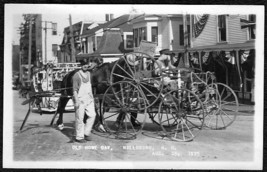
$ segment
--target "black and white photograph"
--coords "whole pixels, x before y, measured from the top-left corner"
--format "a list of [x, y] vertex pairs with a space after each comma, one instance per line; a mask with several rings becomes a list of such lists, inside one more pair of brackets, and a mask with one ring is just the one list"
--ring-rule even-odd
[[152, 5], [110, 4], [5, 4], [4, 31], [4, 81], [3, 138], [3, 168], [66, 169], [178, 169], [261, 170], [263, 166], [263, 128], [264, 42], [264, 5], [172, 5], [156, 4]]

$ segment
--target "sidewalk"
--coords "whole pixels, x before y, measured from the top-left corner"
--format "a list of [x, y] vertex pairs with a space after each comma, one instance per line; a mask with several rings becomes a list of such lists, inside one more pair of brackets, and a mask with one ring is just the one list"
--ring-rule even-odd
[[240, 114], [238, 115], [254, 115], [255, 111], [254, 105], [243, 104], [239, 104], [239, 112]]

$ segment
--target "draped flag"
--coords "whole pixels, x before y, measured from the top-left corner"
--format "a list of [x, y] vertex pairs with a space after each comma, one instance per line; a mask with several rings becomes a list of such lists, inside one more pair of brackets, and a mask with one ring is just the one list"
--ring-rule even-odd
[[190, 61], [195, 64], [199, 64], [198, 60], [197, 56], [196, 58], [193, 52], [190, 52]]
[[203, 14], [201, 15], [194, 15], [194, 18], [193, 31], [194, 34], [193, 34], [196, 39], [199, 35], [200, 35], [204, 28], [208, 20], [209, 16], [208, 14]]
[[229, 52], [225, 52], [225, 57], [227, 58], [227, 62], [231, 63], [233, 66], [235, 63], [235, 57], [230, 53], [232, 52], [227, 51]]
[[241, 64], [242, 64], [246, 61], [248, 56], [249, 56], [250, 50], [247, 50], [243, 52], [241, 56]]
[[205, 63], [208, 59], [209, 56], [209, 52], [205, 52], [204, 56], [202, 58], [202, 62]]
[[241, 18], [240, 20], [241, 28], [242, 29], [250, 27], [251, 28], [255, 27], [256, 25], [254, 21], [251, 21], [244, 19]]

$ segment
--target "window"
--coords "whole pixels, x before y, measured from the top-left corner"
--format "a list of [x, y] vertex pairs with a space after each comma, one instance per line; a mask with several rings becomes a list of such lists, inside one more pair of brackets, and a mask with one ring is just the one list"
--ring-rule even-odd
[[57, 44], [52, 44], [52, 48], [53, 56], [56, 57], [57, 56], [57, 52], [58, 46]]
[[133, 47], [133, 37], [132, 33], [124, 33], [124, 48], [127, 49], [132, 49]]
[[151, 30], [151, 38], [152, 40], [150, 41], [157, 43], [158, 45], [158, 27], [152, 27]]
[[52, 23], [52, 35], [57, 35], [57, 23]]
[[[184, 36], [184, 32], [183, 25], [180, 25], [179, 28], [180, 34], [179, 32], [180, 36], [180, 45], [183, 46], [184, 46], [184, 38], [185, 40]], [[187, 25], [188, 39], [188, 46], [190, 46], [190, 25]]]
[[227, 39], [226, 24], [226, 15], [219, 15], [218, 18], [218, 40], [219, 42], [223, 42], [227, 41], [226, 37]]
[[142, 28], [134, 29], [134, 46], [137, 47], [138, 47], [142, 39], [143, 40], [147, 40], [147, 32], [146, 27], [140, 27]]
[[96, 37], [97, 41], [96, 39], [97, 43], [97, 48], [98, 50], [102, 37], [103, 36], [98, 36]]
[[256, 19], [256, 15], [249, 15], [249, 21], [254, 23], [254, 24], [250, 26], [248, 30], [249, 32], [249, 38], [251, 39], [255, 39], [255, 29]]
[[134, 29], [133, 31], [134, 35], [133, 34], [134, 40], [134, 47], [138, 47], [138, 29]]

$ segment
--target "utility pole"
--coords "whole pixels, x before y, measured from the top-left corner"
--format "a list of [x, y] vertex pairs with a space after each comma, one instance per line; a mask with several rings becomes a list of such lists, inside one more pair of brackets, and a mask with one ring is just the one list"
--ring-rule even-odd
[[47, 28], [48, 30], [47, 25], [47, 21], [45, 21], [45, 29], [44, 27], [45, 33], [45, 62], [44, 62], [46, 65], [47, 61]]
[[69, 13], [69, 17], [70, 29], [70, 36], [71, 40], [70, 38], [71, 46], [71, 62], [75, 62], [76, 61], [75, 54], [74, 38], [73, 34], [72, 21], [72, 20], [71, 16]]
[[21, 84], [22, 80], [22, 50], [20, 50], [19, 57], [19, 81]]
[[30, 18], [29, 25], [29, 40], [28, 55], [28, 81], [30, 81], [31, 71], [31, 55], [32, 51], [31, 53], [32, 49], [31, 51], [32, 45], [32, 18]]
[[189, 67], [188, 54], [188, 49], [187, 51], [188, 47], [188, 36], [187, 21], [187, 15], [185, 14], [183, 14], [183, 22], [184, 38], [184, 47], [185, 51], [184, 55], [185, 65], [187, 67]]

